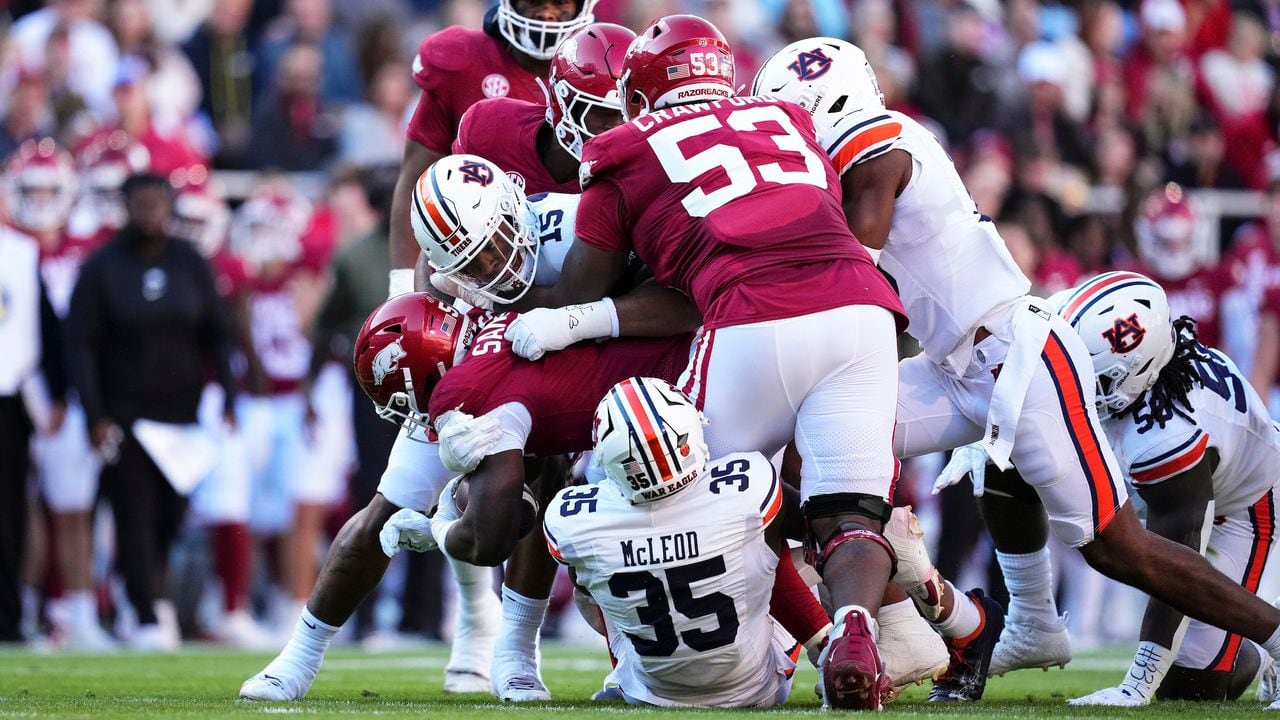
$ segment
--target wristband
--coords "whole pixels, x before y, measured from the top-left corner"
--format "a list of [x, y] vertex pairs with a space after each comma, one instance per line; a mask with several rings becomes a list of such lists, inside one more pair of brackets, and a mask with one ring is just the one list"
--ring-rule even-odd
[[414, 280], [415, 272], [413, 268], [396, 268], [389, 271], [389, 298], [414, 292]]
[[569, 334], [574, 343], [586, 340], [617, 337], [619, 329], [616, 307], [610, 297], [595, 302], [569, 306], [562, 309], [569, 315]]
[[435, 540], [439, 551], [447, 557], [453, 559], [446, 547], [446, 538], [449, 531], [459, 520], [446, 520], [438, 519], [433, 517], [429, 525], [431, 534]]

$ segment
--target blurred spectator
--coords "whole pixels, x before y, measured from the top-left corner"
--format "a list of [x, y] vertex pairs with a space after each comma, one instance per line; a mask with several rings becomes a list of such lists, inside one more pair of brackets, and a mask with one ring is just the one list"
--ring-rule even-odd
[[217, 0], [146, 0], [152, 17], [155, 36], [165, 43], [178, 44], [189, 38], [193, 32], [210, 14]]
[[192, 116], [200, 103], [200, 87], [197, 76], [185, 56], [171, 45], [159, 41], [154, 31], [147, 0], [111, 0], [107, 20], [117, 44], [122, 62], [142, 62], [148, 70], [145, 82], [153, 124], [168, 131], [185, 124]]
[[[0, 347], [6, 348], [0, 359], [0, 644], [21, 642], [23, 625], [20, 580], [27, 538], [29, 443], [34, 426], [46, 432], [56, 431], [63, 421], [66, 380], [57, 318], [44, 291], [38, 268], [39, 248], [34, 239], [0, 223], [0, 306]], [[46, 390], [35, 394], [38, 385]]]
[[49, 0], [47, 7], [24, 16], [13, 25], [10, 36], [15, 48], [19, 66], [35, 70], [43, 69], [49, 59], [48, 48], [50, 39], [61, 33], [66, 40], [65, 53], [65, 73], [49, 74], [49, 78], [64, 79], [68, 89], [76, 95], [100, 118], [109, 118], [112, 114], [111, 92], [115, 76], [118, 57], [116, 45], [109, 31], [94, 18], [101, 11], [100, 0]]
[[18, 72], [16, 82], [7, 101], [3, 119], [0, 123], [0, 159], [7, 158], [25, 141], [37, 138], [52, 136], [56, 130], [43, 73], [37, 70], [23, 69]]
[[1087, 167], [1089, 157], [1079, 127], [1063, 110], [1063, 86], [1067, 69], [1060, 49], [1047, 42], [1035, 42], [1023, 48], [1018, 58], [1017, 68], [1018, 76], [1028, 88], [1026, 103], [1015, 110], [1007, 120], [1006, 131], [1012, 140], [1019, 155], [1026, 157], [1030, 156], [1055, 157], [1064, 163], [1078, 167]]
[[[853, 41], [867, 56], [883, 92], [885, 85], [891, 85], [895, 88], [909, 88], [915, 81], [915, 61], [909, 53], [894, 44], [897, 36], [897, 21], [891, 0], [861, 0], [854, 5]], [[886, 104], [891, 107], [892, 103], [886, 91]], [[901, 96], [904, 92], [894, 93]]]
[[1128, 114], [1140, 124], [1148, 147], [1163, 148], [1170, 140], [1184, 135], [1191, 121], [1195, 107], [1193, 92], [1194, 74], [1192, 64], [1186, 53], [1186, 22], [1184, 10], [1177, 0], [1142, 0], [1139, 13], [1141, 25], [1139, 41], [1126, 58], [1123, 65]]
[[844, 3], [834, 0], [760, 0], [759, 5], [767, 24], [777, 27], [781, 37], [780, 45], [815, 36], [824, 36], [842, 38], [850, 36], [849, 14]]
[[1230, 37], [1226, 46], [1210, 50], [1201, 57], [1199, 68], [1212, 107], [1225, 116], [1234, 117], [1253, 115], [1263, 112], [1269, 103], [1275, 84], [1274, 72], [1263, 59], [1267, 39], [1263, 25], [1255, 14], [1247, 12], [1238, 12], [1232, 15]]
[[1120, 59], [1121, 47], [1124, 40], [1124, 16], [1118, 4], [1112, 0], [1086, 0], [1082, 6], [1081, 27], [1081, 39], [1090, 53], [1095, 75], [1095, 81], [1099, 83], [1120, 77]]
[[258, 168], [275, 168], [291, 171], [319, 169], [329, 162], [336, 148], [337, 119], [331, 115], [319, 93], [323, 58], [318, 48], [305, 44], [295, 44], [288, 49], [278, 63], [276, 77], [269, 95], [256, 105], [251, 146], [251, 166]]
[[948, 44], [921, 64], [917, 92], [918, 104], [923, 111], [942, 125], [947, 138], [962, 140], [969, 138], [978, 128], [992, 127], [998, 115], [997, 89], [1000, 84], [1000, 71], [986, 62], [983, 57], [984, 30], [982, 16], [970, 5], [961, 3], [954, 6], [947, 14]]
[[208, 19], [195, 31], [182, 48], [198, 76], [201, 91], [199, 108], [218, 134], [220, 144], [215, 155], [215, 164], [219, 167], [239, 168], [245, 165], [250, 140], [252, 111], [254, 94], [253, 78], [254, 60], [245, 32], [253, 0], [216, 0]]
[[[356, 53], [361, 84], [367, 94], [371, 93], [369, 87], [374, 81], [374, 75], [387, 64], [405, 61], [404, 30], [397, 22], [393, 14], [381, 14], [371, 18], [361, 25], [356, 37]], [[405, 73], [408, 78], [411, 72], [406, 65]]]
[[195, 248], [168, 235], [173, 193], [166, 180], [154, 175], [134, 175], [123, 186], [129, 224], [105, 247], [93, 254], [85, 264], [73, 295], [68, 330], [74, 379], [89, 418], [91, 440], [108, 461], [102, 475], [103, 489], [114, 511], [116, 532], [116, 563], [140, 626], [129, 641], [134, 649], [175, 650], [179, 641], [172, 605], [163, 600], [169, 550], [183, 522], [187, 502], [159, 468], [160, 459], [145, 451], [136, 436], [139, 420], [180, 428], [195, 425], [207, 368], [213, 368], [228, 400], [223, 413], [233, 422], [230, 400], [236, 396], [229, 363], [230, 339], [226, 316], [208, 265]]
[[1137, 159], [1137, 147], [1132, 133], [1122, 127], [1108, 127], [1098, 133], [1093, 146], [1093, 182], [1099, 187], [1120, 190], [1126, 190], [1132, 181]]
[[360, 165], [376, 165], [397, 164], [401, 158], [406, 126], [406, 110], [412, 97], [409, 65], [402, 62], [392, 62], [384, 65], [375, 72], [368, 84], [368, 101], [346, 107], [342, 113], [337, 158], [342, 162]]
[[278, 65], [283, 63], [290, 50], [300, 45], [313, 46], [321, 53], [319, 95], [324, 101], [330, 103], [354, 102], [360, 99], [361, 87], [356, 60], [349, 37], [345, 31], [332, 23], [332, 0], [288, 0], [285, 14], [279, 21], [279, 26], [269, 30], [257, 52], [258, 64], [255, 71], [259, 97], [270, 90], [271, 79], [279, 77]]
[[1211, 114], [1202, 111], [1193, 122], [1185, 142], [1177, 143], [1170, 147], [1168, 180], [1189, 187], [1202, 187], [1224, 189], [1241, 189], [1245, 187], [1245, 180], [1225, 162], [1226, 142], [1218, 123]]
[[135, 58], [128, 58], [121, 63], [114, 93], [117, 111], [117, 124], [103, 127], [88, 140], [80, 144], [84, 146], [120, 129], [147, 149], [150, 160], [150, 171], [166, 178], [173, 171], [206, 164], [206, 159], [188, 134], [187, 126], [179, 124], [162, 127], [153, 120], [150, 92], [148, 86], [149, 74], [147, 64]]

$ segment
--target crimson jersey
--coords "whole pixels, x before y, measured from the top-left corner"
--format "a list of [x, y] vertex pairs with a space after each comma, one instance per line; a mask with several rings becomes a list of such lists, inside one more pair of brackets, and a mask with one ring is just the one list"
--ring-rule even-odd
[[1200, 343], [1214, 348], [1221, 343], [1221, 311], [1223, 295], [1231, 288], [1231, 279], [1228, 271], [1222, 266], [1198, 269], [1188, 276], [1179, 280], [1167, 280], [1145, 269], [1138, 270], [1156, 280], [1164, 289], [1168, 299], [1171, 315], [1175, 319], [1186, 314], [1197, 321], [1196, 330]]
[[113, 231], [102, 230], [86, 236], [61, 234], [53, 246], [41, 242], [39, 265], [42, 280], [51, 304], [58, 317], [66, 317], [69, 307], [71, 297], [82, 264], [89, 255], [107, 242], [113, 236]]
[[674, 382], [687, 363], [691, 338], [687, 335], [666, 338], [618, 339], [602, 343], [582, 342], [531, 363], [517, 356], [504, 336], [508, 325], [518, 316], [512, 312], [497, 316], [480, 331], [460, 365], [448, 370], [432, 393], [428, 411], [432, 419], [457, 408], [476, 417], [512, 401], [523, 405], [532, 419], [532, 430], [524, 447], [527, 453], [543, 456], [584, 451], [591, 447], [591, 429], [596, 406], [614, 384], [634, 375], [651, 376]]
[[468, 108], [485, 98], [510, 97], [541, 104], [545, 102], [545, 95], [534, 74], [518, 65], [505, 42], [482, 31], [453, 26], [430, 35], [423, 41], [413, 62], [413, 78], [423, 92], [408, 127], [407, 137], [439, 155], [449, 154], [460, 120]]
[[542, 104], [504, 97], [482, 100], [465, 112], [459, 125], [457, 137], [452, 146], [452, 152], [478, 155], [498, 165], [528, 195], [551, 192], [577, 194], [581, 189], [576, 175], [565, 182], [556, 182], [548, 172], [538, 152], [537, 135], [546, 122], [546, 107]]
[[606, 252], [634, 251], [662, 283], [687, 293], [701, 310], [706, 329], [800, 316], [846, 305], [879, 305], [903, 316], [902, 304], [847, 226], [841, 203], [840, 183], [816, 139], [811, 117], [798, 106], [767, 97], [742, 97], [657, 110], [604, 133], [585, 146], [582, 176], [584, 191], [575, 229], [579, 240]]

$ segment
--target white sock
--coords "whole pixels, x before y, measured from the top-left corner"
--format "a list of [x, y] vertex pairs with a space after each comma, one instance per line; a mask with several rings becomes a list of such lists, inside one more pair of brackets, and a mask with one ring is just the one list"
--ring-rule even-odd
[[982, 615], [975, 603], [970, 597], [959, 591], [949, 581], [945, 581], [954, 598], [953, 609], [950, 615], [932, 624], [944, 638], [953, 639], [961, 639], [966, 638], [978, 630], [982, 622]]
[[474, 566], [450, 557], [449, 562], [454, 574], [458, 588], [458, 614], [459, 624], [465, 622], [464, 618], [474, 618], [485, 610], [492, 597], [493, 570], [488, 567]]
[[1280, 662], [1280, 625], [1261, 646], [1275, 661]]
[[340, 627], [333, 626], [317, 619], [308, 609], [304, 607], [290, 639], [277, 658], [268, 665], [264, 672], [270, 674], [276, 674], [285, 669], [302, 672], [307, 675], [308, 682], [313, 678], [320, 668], [326, 651]]
[[881, 625], [897, 621], [905, 617], [908, 618], [913, 615], [919, 614], [910, 598], [909, 598], [887, 605], [882, 605], [879, 611], [877, 619]]
[[1052, 581], [1052, 568], [1048, 547], [1032, 553], [1020, 554], [996, 553], [1010, 597], [1007, 618], [1012, 621], [1039, 620], [1048, 624], [1058, 624], [1059, 616], [1053, 594]]
[[21, 589], [21, 610], [20, 631], [22, 635], [28, 639], [34, 639], [38, 631], [39, 623], [40, 593], [33, 587], [24, 585]]
[[504, 585], [502, 589], [502, 628], [495, 646], [495, 656], [511, 659], [518, 658], [536, 660], [538, 651], [541, 626], [549, 604], [549, 598], [538, 599], [525, 596]]
[[77, 628], [95, 626], [98, 621], [96, 599], [91, 591], [75, 591], [67, 593], [66, 600], [67, 610], [71, 627]]

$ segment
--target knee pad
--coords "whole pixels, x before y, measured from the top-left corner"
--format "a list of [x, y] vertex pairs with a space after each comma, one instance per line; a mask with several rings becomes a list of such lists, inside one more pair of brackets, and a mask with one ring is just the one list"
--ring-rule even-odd
[[882, 497], [861, 493], [838, 493], [810, 497], [802, 507], [806, 524], [805, 551], [806, 561], [823, 575], [826, 560], [843, 544], [856, 540], [869, 540], [880, 545], [889, 556], [892, 565], [891, 576], [896, 573], [897, 558], [892, 546], [881, 533], [867, 528], [851, 528], [839, 529], [830, 538], [818, 539], [812, 529], [812, 520], [843, 515], [858, 515], [885, 524], [891, 516], [892, 508]]

